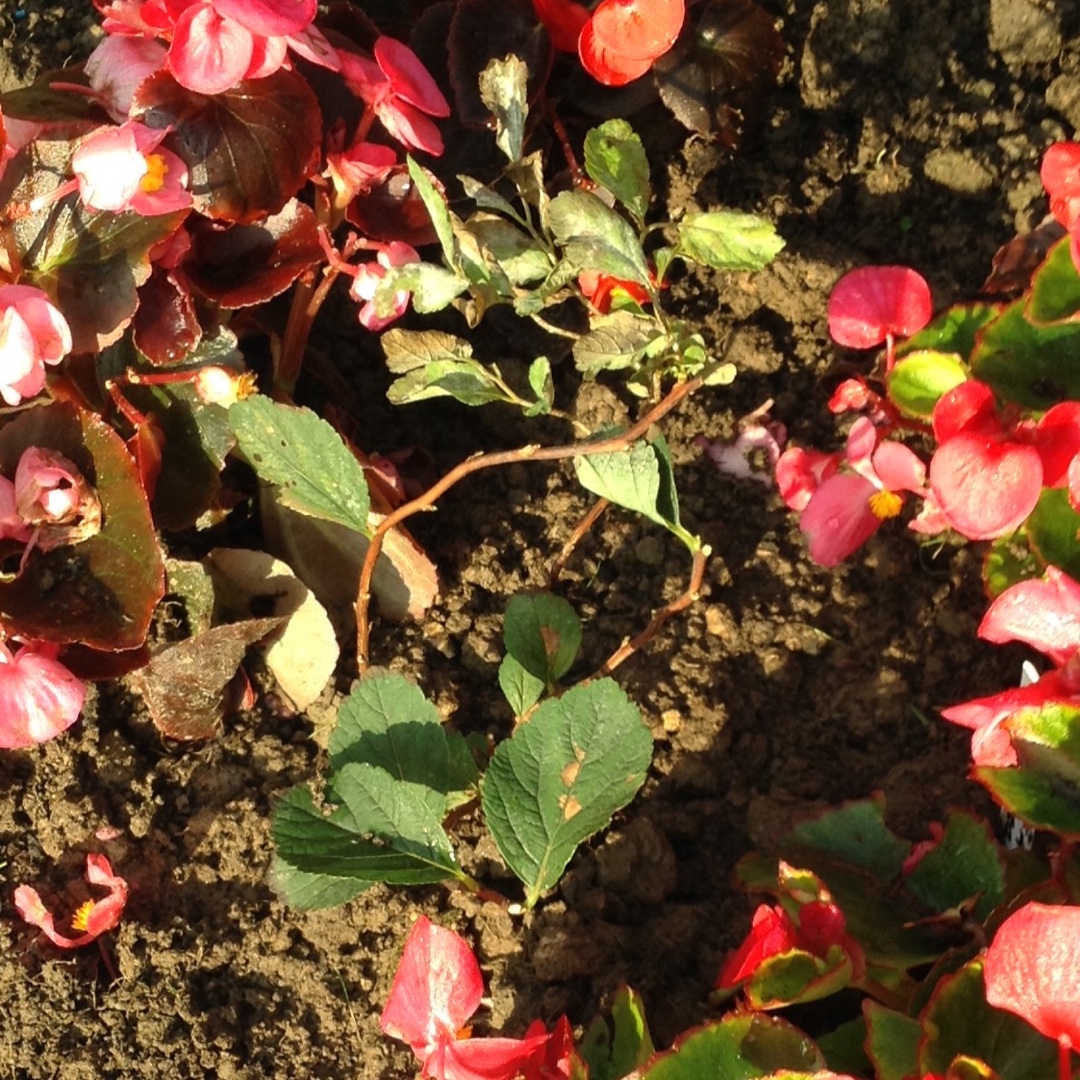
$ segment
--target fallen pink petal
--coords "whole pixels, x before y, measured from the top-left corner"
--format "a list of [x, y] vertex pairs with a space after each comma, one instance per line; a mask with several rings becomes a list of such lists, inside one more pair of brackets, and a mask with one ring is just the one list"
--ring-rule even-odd
[[0, 642], [0, 749], [24, 749], [52, 740], [76, 722], [82, 709], [86, 691], [85, 684], [71, 673], [57, 658], [59, 647], [44, 643], [26, 643], [12, 651], [8, 643]]

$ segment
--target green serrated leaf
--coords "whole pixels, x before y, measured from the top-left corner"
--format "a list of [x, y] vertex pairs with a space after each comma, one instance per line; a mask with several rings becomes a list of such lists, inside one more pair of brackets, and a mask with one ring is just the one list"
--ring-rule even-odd
[[641, 140], [628, 122], [622, 119], [612, 119], [587, 132], [584, 143], [584, 166], [589, 177], [610, 191], [629, 211], [639, 225], [643, 226], [651, 195], [648, 161]]
[[306, 787], [296, 787], [287, 793], [275, 809], [271, 831], [277, 854], [274, 876], [274, 886], [287, 902], [299, 907], [328, 907], [343, 902], [377, 882], [400, 884], [426, 884], [445, 880], [446, 874], [367, 838], [347, 807], [341, 807], [328, 815], [315, 805], [311, 792]]
[[418, 688], [399, 674], [381, 672], [362, 679], [340, 706], [335, 727], [329, 740], [328, 749], [332, 773], [336, 775], [348, 764], [362, 762], [383, 769], [394, 778], [428, 789], [427, 801], [434, 815], [440, 820], [445, 810], [445, 794], [448, 790], [448, 751], [446, 734], [437, 711]]
[[432, 880], [462, 876], [439, 816], [433, 811], [429, 802], [430, 788], [399, 780], [383, 769], [365, 762], [347, 764], [334, 773], [334, 792], [352, 816], [360, 832], [373, 835], [391, 851], [409, 861], [417, 872], [440, 875]]
[[477, 406], [499, 401], [512, 401], [496, 376], [476, 360], [442, 360], [429, 363], [424, 367], [413, 370], [391, 384], [387, 391], [388, 400], [395, 404], [406, 404], [437, 397], [452, 397], [466, 405]]
[[646, 286], [650, 285], [650, 272], [641, 244], [629, 223], [594, 194], [582, 191], [564, 191], [552, 200], [548, 208], [548, 226], [562, 248], [564, 257], [578, 270], [595, 270], [625, 280], [635, 281]]
[[435, 330], [412, 331], [394, 327], [382, 333], [380, 340], [385, 356], [388, 370], [395, 374], [403, 374], [436, 361], [468, 359], [472, 357], [472, 348], [469, 342], [455, 335]]
[[525, 285], [545, 279], [552, 269], [552, 257], [541, 245], [518, 226], [502, 217], [481, 212], [471, 216], [464, 225], [496, 261], [513, 285]]
[[337, 432], [326, 422], [307, 409], [280, 404], [262, 395], [256, 395], [231, 405], [229, 418], [241, 452], [263, 482], [274, 486], [276, 496], [282, 504], [303, 514], [338, 523], [360, 533], [368, 534], [369, 494], [362, 469]]
[[677, 251], [683, 256], [715, 269], [732, 271], [739, 270], [758, 270], [768, 265], [784, 246], [785, 242], [777, 233], [772, 223], [755, 215], [731, 211], [712, 211], [686, 215], [677, 225], [679, 239]]
[[547, 357], [537, 357], [530, 365], [528, 371], [528, 380], [530, 388], [535, 396], [537, 402], [527, 411], [527, 415], [546, 415], [551, 409], [554, 403], [554, 386], [550, 362]]
[[700, 541], [680, 526], [670, 452], [661, 436], [651, 441], [636, 443], [627, 450], [579, 457], [573, 460], [579, 482], [588, 490], [665, 527], [695, 553], [700, 546]]
[[479, 93], [484, 104], [496, 118], [496, 144], [512, 163], [521, 161], [525, 123], [528, 114], [527, 91], [528, 70], [526, 64], [518, 56], [510, 55], [502, 59], [492, 59], [482, 71], [479, 80]]
[[462, 174], [458, 174], [457, 178], [461, 183], [465, 195], [475, 201], [479, 209], [492, 211], [513, 218], [518, 218], [518, 212], [510, 201], [491, 188], [472, 177]]
[[591, 330], [573, 343], [573, 353], [576, 367], [587, 378], [592, 379], [602, 371], [624, 369], [633, 366], [649, 344], [665, 334], [654, 319], [629, 311], [617, 311], [591, 319]]
[[551, 689], [569, 669], [577, 655], [582, 639], [581, 624], [572, 606], [564, 599], [549, 593], [515, 594], [508, 603], [504, 621], [504, 640], [508, 654], [518, 661], [525, 670]]
[[613, 814], [631, 800], [644, 780], [652, 752], [652, 737], [638, 710], [613, 680], [603, 679], [573, 688], [559, 699], [549, 699], [495, 751], [484, 781], [482, 810], [502, 857], [526, 886], [526, 907], [533, 907], [542, 893], [554, 885], [579, 844], [609, 823]]
[[468, 279], [451, 270], [429, 263], [420, 262], [391, 267], [377, 284], [373, 300], [378, 315], [383, 318], [396, 314], [396, 295], [400, 292], [411, 293], [413, 309], [418, 313], [425, 314], [444, 309], [470, 285]]
[[407, 155], [407, 166], [411, 180], [430, 217], [441, 247], [444, 260], [448, 267], [457, 267], [457, 255], [449, 212], [444, 198], [436, 189], [425, 169], [416, 162], [411, 155]]
[[784, 847], [800, 853], [817, 852], [868, 872], [884, 881], [899, 874], [910, 847], [886, 827], [884, 819], [884, 800], [878, 796], [854, 801], [828, 810], [796, 825]]
[[503, 658], [498, 671], [499, 685], [515, 716], [522, 717], [541, 697], [545, 688], [544, 681], [528, 672], [511, 654]]

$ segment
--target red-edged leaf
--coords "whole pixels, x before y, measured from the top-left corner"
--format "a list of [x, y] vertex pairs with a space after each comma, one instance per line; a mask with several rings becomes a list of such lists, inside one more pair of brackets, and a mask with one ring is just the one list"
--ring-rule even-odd
[[59, 403], [26, 411], [0, 430], [0, 472], [12, 477], [19, 458], [27, 446], [44, 446], [58, 451], [74, 463], [95, 488], [102, 504], [102, 530], [90, 539], [44, 553], [33, 552], [23, 573], [11, 582], [0, 583], [0, 605], [8, 632], [42, 640], [80, 642], [96, 649], [115, 651], [137, 648], [144, 642], [153, 611], [164, 590], [164, 562], [136, 466], [119, 436], [96, 415]]
[[140, 85], [131, 109], [133, 117], [154, 128], [172, 128], [165, 144], [182, 158], [189, 169], [189, 185], [196, 210], [208, 217], [237, 222], [253, 221], [279, 211], [299, 190], [318, 161], [322, 136], [321, 114], [316, 98], [303, 77], [284, 68], [265, 78], [242, 82], [226, 92], [209, 96], [188, 91], [163, 71]]
[[198, 346], [202, 333], [191, 294], [185, 282], [173, 272], [155, 267], [149, 279], [138, 291], [139, 306], [133, 322], [134, 343], [152, 364], [161, 365], [181, 362]]
[[977, 540], [993, 539], [1010, 533], [1020, 526], [1035, 508], [1042, 490], [1042, 465], [1038, 452], [1032, 447], [962, 433], [940, 446], [932, 458], [930, 468], [930, 485], [950, 525], [968, 539]]
[[218, 733], [224, 715], [226, 690], [235, 675], [249, 646], [265, 637], [285, 622], [285, 618], [262, 618], [216, 627], [165, 648], [144, 667], [131, 676], [132, 686], [143, 697], [155, 726], [167, 737], [187, 741], [211, 738]]
[[193, 248], [184, 268], [193, 285], [205, 295], [229, 309], [251, 306], [265, 301], [283, 292], [307, 269], [323, 259], [314, 210], [292, 198], [281, 211], [258, 223], [238, 224], [225, 228], [208, 222], [192, 231]]
[[868, 266], [856, 269], [843, 276], [834, 288], [828, 300], [828, 323], [831, 336], [838, 344], [854, 348], [871, 348], [883, 342], [889, 334], [903, 336], [914, 334], [928, 324], [932, 314], [932, 300], [928, 284], [916, 271], [900, 266]]
[[[396, 240], [418, 247], [437, 242], [438, 238], [423, 200], [411, 178], [406, 165], [401, 165], [391, 171], [385, 180], [370, 191], [354, 199], [349, 205], [346, 212], [347, 220], [373, 239], [389, 243]], [[442, 193], [441, 184], [435, 187]]]
[[987, 952], [984, 968], [987, 1001], [992, 1005], [1019, 1015], [1043, 1035], [1080, 1049], [1080, 907], [1028, 903], [1009, 917], [999, 928]]
[[410, 931], [380, 1022], [383, 1032], [407, 1042], [419, 1053], [441, 1036], [453, 1038], [478, 1008], [483, 992], [483, 983], [479, 965], [467, 942], [455, 933], [434, 924], [421, 915]]

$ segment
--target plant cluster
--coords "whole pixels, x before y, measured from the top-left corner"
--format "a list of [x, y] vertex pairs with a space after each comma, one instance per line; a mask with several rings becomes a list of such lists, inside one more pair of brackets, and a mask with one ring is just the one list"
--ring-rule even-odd
[[[527, 911], [555, 886], [576, 850], [637, 794], [651, 761], [650, 731], [611, 673], [697, 597], [710, 550], [681, 520], [670, 451], [657, 426], [687, 395], [735, 376], [692, 325], [665, 309], [664, 289], [679, 261], [720, 271], [761, 269], [783, 246], [768, 221], [730, 209], [651, 221], [651, 172], [642, 142], [626, 118], [606, 119], [583, 136], [580, 166], [552, 101], [583, 78], [655, 92], [684, 124], [733, 146], [783, 53], [771, 19], [750, 0], [604, 0], [590, 9], [569, 0], [462, 0], [433, 6], [399, 37], [383, 31], [361, 6], [300, 0], [100, 0], [106, 36], [88, 61], [0, 98], [0, 511], [0, 747], [21, 751], [61, 735], [81, 715], [90, 682], [125, 677], [163, 736], [182, 744], [212, 738], [234, 702], [253, 703], [241, 662], [258, 642], [283, 694], [302, 712], [335, 674], [344, 641], [362, 676], [338, 710], [322, 776], [289, 792], [274, 812], [274, 888], [299, 908], [339, 905], [374, 885], [449, 884]], [[778, 430], [755, 414], [725, 462], [762, 448], [819, 564], [834, 567], [916, 498], [915, 532], [989, 542], [983, 577], [992, 601], [979, 635], [1033, 645], [1052, 666], [1023, 686], [945, 709], [945, 719], [973, 729], [973, 775], [1005, 809], [1056, 847], [1048, 859], [1000, 843], [986, 823], [957, 811], [914, 845], [891, 833], [876, 798], [819, 814], [740, 862], [739, 882], [772, 897], [716, 978], [717, 1002], [738, 993], [738, 1007], [657, 1053], [638, 996], [626, 989], [576, 1043], [567, 1017], [514, 1038], [473, 1036], [467, 1027], [484, 989], [468, 943], [423, 918], [414, 925], [381, 1020], [384, 1032], [411, 1045], [424, 1075], [441, 1080], [736, 1076], [1069, 1080], [1080, 1039], [1080, 873], [1071, 846], [1080, 834], [1080, 388], [1075, 371], [1080, 288], [1080, 148], [1068, 143], [1048, 153], [1042, 174], [1061, 233], [1027, 282], [1001, 269], [991, 284], [1018, 299], [956, 306], [935, 317], [927, 284], [906, 267], [865, 267], [842, 278], [829, 303], [830, 331], [841, 346], [885, 349], [879, 372], [838, 387], [831, 408], [856, 415], [841, 453], [779, 447]], [[449, 725], [406, 677], [370, 668], [373, 596], [389, 619], [419, 615], [438, 598], [437, 570], [402, 525], [464, 478], [489, 467], [565, 460], [595, 504], [553, 566], [551, 589], [508, 599], [499, 680], [514, 727], [498, 745]], [[471, 455], [425, 490], [345, 437], [349, 419], [319, 408], [304, 366], [315, 319], [340, 278], [360, 334], [380, 334], [395, 405], [448, 396], [469, 407], [495, 403], [569, 426], [567, 441]], [[591, 674], [574, 682], [583, 626], [555, 589], [560, 567], [610, 505], [642, 516], [679, 542], [691, 558], [687, 586]], [[616, 375], [644, 404], [630, 428], [592, 430], [559, 406], [557, 357], [535, 356], [521, 378], [475, 353], [471, 331], [497, 306], [565, 341], [578, 378]], [[108, 893], [77, 908], [66, 936], [33, 888], [17, 890], [17, 911], [61, 949], [93, 942], [122, 918], [128, 886], [102, 855], [87, 856], [87, 883]], [[523, 892], [512, 900], [460, 866], [454, 824], [478, 814]], [[444, 175], [445, 124], [490, 128], [500, 165]], [[834, 1024], [809, 1036], [775, 1011], [835, 995]], [[261, 522], [265, 551], [228, 544], [239, 506]], [[533, 137], [548, 126], [565, 147], [568, 181]]]

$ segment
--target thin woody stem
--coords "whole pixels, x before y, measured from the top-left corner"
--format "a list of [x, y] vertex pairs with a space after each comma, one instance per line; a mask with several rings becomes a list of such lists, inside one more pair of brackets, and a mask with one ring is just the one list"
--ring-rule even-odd
[[656, 611], [647, 627], [632, 639], [627, 639], [597, 670], [590, 678], [598, 678], [609, 675], [628, 658], [652, 640], [665, 622], [674, 615], [686, 609], [698, 599], [710, 550], [706, 545], [694, 552], [690, 579], [686, 589], [680, 596]]
[[371, 580], [387, 532], [419, 511], [434, 509], [435, 501], [465, 477], [487, 468], [531, 461], [553, 461], [625, 450], [703, 383], [699, 376], [677, 385], [639, 421], [623, 434], [595, 442], [549, 447], [529, 445], [512, 450], [475, 455], [458, 464], [424, 493], [390, 513], [374, 530], [361, 569], [355, 612], [357, 627], [357, 664], [362, 676], [369, 662], [370, 628], [369, 615]]
[[558, 580], [565, 566], [576, 547], [611, 503], [610, 500], [601, 496], [593, 505], [576, 527], [553, 562], [549, 571], [548, 580], [549, 586], [553, 586]]

